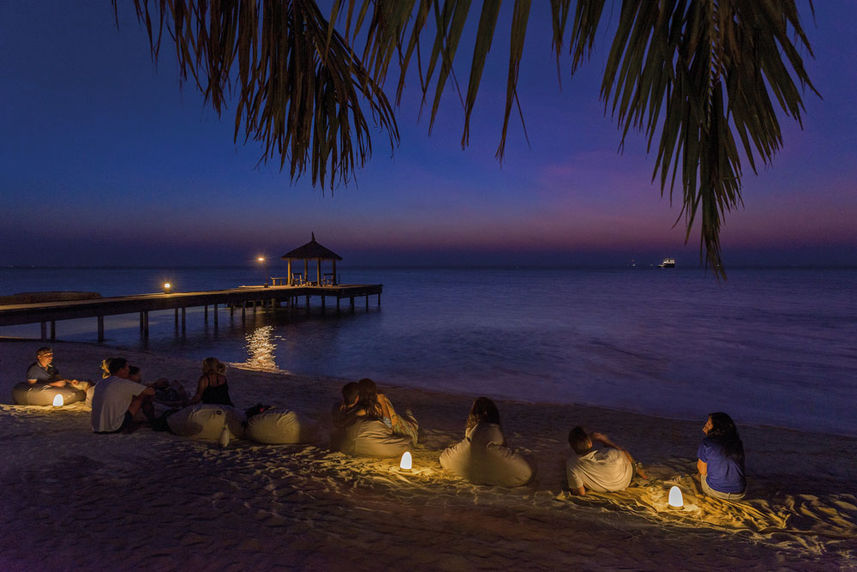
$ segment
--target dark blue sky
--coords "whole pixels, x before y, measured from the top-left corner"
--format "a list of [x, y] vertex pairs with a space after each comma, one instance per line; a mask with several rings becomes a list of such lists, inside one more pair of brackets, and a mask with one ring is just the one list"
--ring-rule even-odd
[[[502, 166], [494, 158], [502, 121], [506, 45], [499, 39], [480, 94], [470, 147], [461, 151], [462, 112], [456, 95], [450, 91], [431, 137], [426, 120], [420, 120], [417, 93], [411, 89], [397, 114], [402, 141], [393, 154], [379, 132], [371, 162], [357, 173], [357, 184], [322, 192], [306, 178], [293, 183], [273, 165], [257, 167], [258, 146], [233, 144], [231, 110], [218, 120], [191, 84], [181, 89], [170, 43], [156, 67], [150, 59], [145, 31], [137, 24], [131, 4], [120, 0], [120, 28], [115, 27], [110, 2], [0, 2], [0, 133], [0, 190], [0, 265], [243, 264], [261, 253], [276, 257], [309, 239], [312, 230], [322, 243], [344, 256], [346, 264], [623, 264], [635, 259], [647, 265], [671, 254], [689, 266], [698, 263], [698, 232], [684, 245], [683, 225], [672, 227], [681, 210], [649, 183], [654, 157], [646, 155], [642, 136], [632, 135], [622, 155], [617, 154], [619, 134], [597, 99], [605, 41], [600, 41], [595, 59], [571, 80], [565, 59], [562, 89], [557, 84], [555, 62], [549, 50], [549, 21], [544, 6], [534, 6], [519, 91], [531, 145], [526, 144], [519, 122], [513, 121]], [[817, 57], [806, 64], [823, 100], [807, 92], [804, 129], [784, 119], [784, 150], [756, 177], [745, 164], [744, 206], [729, 217], [723, 229], [724, 261], [728, 264], [857, 264], [857, 109], [853, 103], [857, 87], [856, 1], [817, 1], [816, 25], [808, 15], [804, 19]]]

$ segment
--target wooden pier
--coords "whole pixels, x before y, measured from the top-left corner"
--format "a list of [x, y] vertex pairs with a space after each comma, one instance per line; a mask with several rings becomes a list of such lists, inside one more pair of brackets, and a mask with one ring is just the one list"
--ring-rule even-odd
[[286, 307], [290, 312], [304, 311], [308, 316], [311, 311], [311, 298], [318, 297], [321, 302], [321, 313], [325, 315], [327, 298], [335, 298], [336, 314], [341, 313], [341, 300], [348, 300], [350, 313], [355, 312], [355, 298], [365, 298], [365, 310], [369, 310], [370, 296], [377, 296], [377, 307], [381, 304], [382, 285], [275, 286], [242, 287], [233, 289], [214, 291], [162, 293], [116, 297], [6, 305], [0, 306], [0, 326], [6, 326], [41, 323], [41, 339], [56, 340], [56, 322], [62, 320], [89, 318], [97, 318], [98, 341], [104, 341], [104, 316], [139, 313], [141, 337], [149, 337], [149, 312], [174, 309], [176, 322], [184, 332], [186, 309], [192, 307], [204, 307], [204, 320], [208, 322], [208, 307], [213, 306], [213, 320], [217, 326], [220, 308], [229, 309], [231, 316], [238, 308], [244, 320], [248, 308], [254, 310], [260, 307], [273, 309]]

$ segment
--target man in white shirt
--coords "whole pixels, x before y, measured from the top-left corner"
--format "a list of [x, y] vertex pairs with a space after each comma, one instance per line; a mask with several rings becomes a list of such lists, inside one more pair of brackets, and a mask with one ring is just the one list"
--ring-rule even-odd
[[125, 358], [114, 358], [109, 361], [109, 377], [98, 382], [95, 386], [92, 398], [91, 426], [94, 433], [107, 433], [132, 432], [137, 426], [135, 419], [141, 411], [148, 417], [153, 418], [152, 398], [154, 394], [154, 389], [128, 379], [130, 366]]
[[[573, 454], [566, 462], [568, 485], [573, 494], [585, 495], [587, 488], [599, 492], [603, 492], [624, 490], [629, 485], [634, 474], [634, 460], [628, 452], [611, 441], [603, 434], [594, 432], [588, 435], [581, 426], [576, 426], [570, 432], [568, 438]], [[593, 441], [598, 442], [599, 446], [595, 448]]]

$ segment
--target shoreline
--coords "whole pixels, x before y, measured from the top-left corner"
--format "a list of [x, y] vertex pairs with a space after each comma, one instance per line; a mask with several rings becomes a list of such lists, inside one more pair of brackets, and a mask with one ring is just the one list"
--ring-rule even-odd
[[[687, 414], [674, 414], [667, 412], [651, 412], [636, 410], [618, 405], [612, 406], [597, 403], [552, 401], [548, 400], [530, 400], [508, 395], [492, 394], [487, 396], [496, 401], [517, 402], [534, 406], [563, 407], [578, 407], [679, 422], [701, 423], [697, 418]], [[32, 338], [0, 335], [0, 346], [7, 343], [32, 344], [36, 346], [63, 344], [96, 348], [105, 356], [132, 354], [154, 355], [151, 351], [125, 347], [107, 342], [83, 341], [51, 341]], [[851, 438], [857, 439], [857, 432], [853, 433], [826, 429], [814, 430], [806, 427], [779, 425], [768, 422], [755, 422], [733, 415], [740, 427], [753, 427], [796, 432], [805, 434]], [[242, 370], [250, 373], [273, 374], [293, 378], [323, 378], [327, 380], [335, 380], [341, 385], [353, 379], [325, 374], [298, 373], [277, 368], [252, 367], [244, 363], [224, 361], [232, 370]], [[416, 386], [401, 385], [375, 378], [380, 385], [404, 392], [417, 392], [424, 391], [472, 400], [483, 394], [464, 391], [456, 391], [446, 388], [437, 391]], [[0, 403], [9, 398], [3, 396], [3, 378], [0, 376]], [[175, 358], [196, 364], [196, 360], [189, 358]], [[188, 389], [196, 382], [187, 378]], [[700, 410], [704, 416], [710, 409]], [[338, 387], [334, 393], [338, 395]], [[5, 373], [0, 369], [0, 375]]]
[[[61, 409], [9, 405], [11, 388], [44, 341], [0, 341], [0, 456], [8, 461], [2, 471], [2, 523], [12, 533], [0, 542], [0, 561], [12, 569], [37, 566], [44, 569], [113, 567], [150, 569], [194, 565], [220, 569], [280, 565], [305, 569], [374, 569], [406, 563], [414, 569], [524, 568], [535, 569], [562, 567], [651, 569], [709, 567], [714, 563], [732, 567], [857, 567], [857, 497], [851, 492], [857, 468], [857, 438], [766, 426], [738, 426], [747, 449], [748, 501], [730, 504], [696, 495], [692, 477], [702, 421], [678, 420], [594, 406], [536, 403], [496, 399], [509, 444], [535, 460], [538, 473], [532, 484], [514, 489], [471, 485], [444, 472], [436, 459], [444, 447], [460, 439], [472, 396], [390, 386], [376, 379], [398, 409], [412, 408], [426, 434], [414, 451], [414, 472], [401, 474], [392, 459], [352, 458], [326, 450], [326, 430], [318, 444], [268, 447], [239, 439], [222, 451], [213, 444], [142, 429], [130, 435], [94, 436], [89, 429], [89, 411], [80, 403]], [[563, 488], [567, 430], [576, 423], [608, 435], [643, 463], [652, 478], [622, 492], [572, 497]], [[241, 410], [257, 402], [282, 405], [323, 423], [345, 380], [228, 368], [231, 397]], [[96, 375], [101, 358], [121, 354], [143, 369], [144, 380], [179, 379], [191, 390], [199, 371], [195, 360], [86, 343], [55, 342], [56, 363], [63, 374], [82, 378]], [[686, 509], [678, 512], [666, 510], [666, 494], [673, 483], [685, 490]]]

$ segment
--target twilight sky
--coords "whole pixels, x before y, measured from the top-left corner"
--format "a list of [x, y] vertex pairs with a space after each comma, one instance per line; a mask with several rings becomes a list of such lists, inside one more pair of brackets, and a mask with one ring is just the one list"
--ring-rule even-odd
[[[413, 88], [397, 112], [402, 144], [392, 153], [380, 131], [373, 156], [351, 185], [331, 191], [311, 187], [308, 176], [293, 183], [276, 165], [258, 166], [259, 146], [233, 144], [231, 109], [219, 120], [190, 83], [180, 87], [171, 44], [165, 45], [159, 65], [152, 64], [144, 29], [136, 21], [130, 1], [120, 0], [120, 28], [116, 28], [110, 1], [0, 1], [0, 265], [170, 265], [245, 264], [261, 253], [276, 257], [308, 240], [313, 230], [320, 242], [345, 257], [344, 264], [538, 264], [551, 265], [653, 263], [670, 254], [687, 266], [698, 264], [698, 231], [685, 246], [683, 224], [672, 228], [680, 209], [649, 183], [655, 156], [646, 155], [643, 136], [632, 134], [621, 156], [617, 152], [619, 133], [597, 99], [603, 60], [609, 44], [602, 40], [592, 61], [571, 80], [565, 58], [561, 89], [549, 46], [550, 30], [546, 7], [534, 2], [519, 90], [530, 144], [513, 116], [503, 165], [494, 158], [502, 122], [507, 42], [498, 37], [480, 90], [469, 149], [460, 149], [463, 110], [450, 90], [431, 136]], [[823, 100], [806, 91], [804, 129], [783, 118], [784, 146], [772, 165], [756, 175], [744, 164], [744, 207], [728, 216], [722, 235], [725, 264], [857, 264], [857, 69], [856, 0], [828, 0], [816, 3], [816, 23], [810, 18], [807, 3], [799, 1], [816, 59], [804, 58]]]

